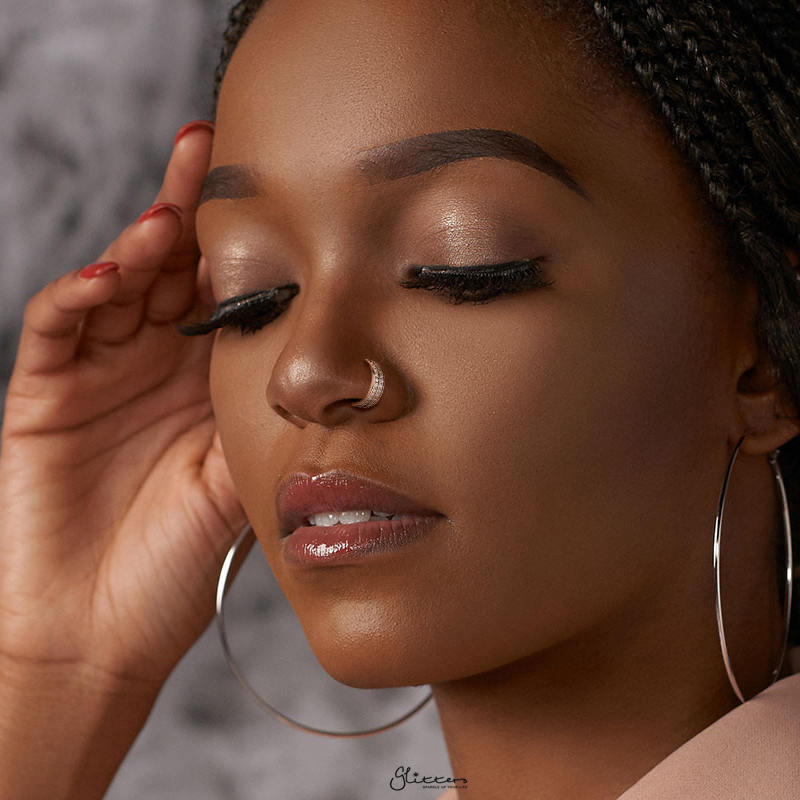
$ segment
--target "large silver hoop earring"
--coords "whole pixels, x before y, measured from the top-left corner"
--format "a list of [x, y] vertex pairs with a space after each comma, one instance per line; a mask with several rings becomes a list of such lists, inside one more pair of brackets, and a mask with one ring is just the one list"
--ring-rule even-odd
[[240, 684], [254, 699], [261, 708], [274, 716], [283, 723], [300, 730], [327, 737], [358, 737], [370, 735], [390, 729], [402, 723], [424, 707], [432, 697], [432, 692], [401, 717], [381, 726], [357, 731], [331, 731], [304, 724], [293, 719], [276, 709], [263, 699], [248, 682], [234, 660], [230, 650], [225, 630], [224, 607], [224, 600], [231, 568], [238, 549], [247, 537], [254, 536], [252, 526], [248, 523], [242, 529], [235, 542], [229, 550], [223, 563], [219, 576], [216, 595], [216, 619], [222, 647], [227, 662]]
[[[713, 566], [714, 570], [716, 615], [720, 642], [724, 663], [731, 686], [741, 702], [746, 702], [732, 671], [725, 636], [721, 604], [720, 577], [719, 565], [720, 559], [720, 538], [724, 507], [731, 472], [739, 449], [746, 436], [742, 436], [733, 450], [728, 466], [721, 491], [715, 525], [713, 551]], [[779, 448], [769, 454], [768, 459], [775, 478], [782, 506], [782, 515], [786, 544], [786, 585], [784, 597], [785, 630], [781, 655], [777, 666], [773, 671], [773, 675], [770, 685], [775, 683], [783, 665], [789, 635], [792, 595], [793, 559], [792, 553], [791, 526], [788, 503], [783, 480], [778, 460]]]

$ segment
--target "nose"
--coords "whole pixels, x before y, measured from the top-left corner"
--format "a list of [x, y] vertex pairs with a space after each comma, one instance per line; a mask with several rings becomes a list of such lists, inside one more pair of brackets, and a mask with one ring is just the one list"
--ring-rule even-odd
[[[311, 298], [306, 292], [306, 302], [290, 307], [287, 321], [292, 327], [285, 345], [275, 363], [267, 387], [267, 401], [275, 412], [301, 428], [312, 422], [328, 428], [361, 419], [370, 422], [389, 421], [407, 413], [411, 406], [413, 392], [402, 371], [383, 344], [389, 332], [380, 327], [380, 308], [359, 297], [361, 293], [340, 290]], [[373, 372], [366, 359], [376, 361], [383, 373], [384, 385], [380, 400], [371, 408], [357, 408], [352, 405], [363, 400], [370, 390]]]

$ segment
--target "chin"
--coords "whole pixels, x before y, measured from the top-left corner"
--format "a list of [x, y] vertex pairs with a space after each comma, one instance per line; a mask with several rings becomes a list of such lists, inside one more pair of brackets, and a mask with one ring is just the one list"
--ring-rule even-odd
[[343, 684], [359, 689], [391, 688], [427, 684], [431, 672], [430, 667], [425, 658], [406, 658], [398, 655], [398, 649], [384, 642], [377, 646], [369, 641], [321, 641], [310, 637], [309, 642], [312, 650], [323, 668], [331, 677]]
[[325, 671], [337, 681], [354, 688], [368, 689], [423, 685], [436, 678], [440, 673], [442, 656], [441, 643], [435, 648], [424, 642], [421, 632], [416, 627], [398, 623], [398, 619], [385, 619], [372, 608], [372, 613], [348, 613], [335, 603], [336, 614], [314, 614], [310, 619], [301, 615], [300, 620], [313, 653]]

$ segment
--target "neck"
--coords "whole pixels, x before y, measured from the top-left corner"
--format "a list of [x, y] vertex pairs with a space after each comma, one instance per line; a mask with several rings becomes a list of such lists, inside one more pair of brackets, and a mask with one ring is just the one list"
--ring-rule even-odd
[[738, 704], [730, 687], [719, 650], [713, 606], [701, 630], [686, 629], [686, 618], [673, 607], [667, 611], [675, 621], [671, 632], [655, 624], [649, 613], [656, 609], [642, 603], [640, 613], [607, 621], [590, 633], [483, 674], [435, 685], [434, 692], [454, 775], [466, 777], [471, 800], [496, 800], [523, 797], [551, 800], [580, 797], [589, 800], [613, 800], [686, 741]]

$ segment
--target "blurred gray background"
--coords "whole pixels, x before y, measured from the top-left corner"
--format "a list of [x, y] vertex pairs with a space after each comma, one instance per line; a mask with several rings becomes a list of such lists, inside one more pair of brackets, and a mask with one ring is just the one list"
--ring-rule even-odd
[[[13, 362], [25, 302], [56, 276], [94, 261], [114, 237], [153, 201], [177, 130], [184, 122], [209, 116], [213, 72], [229, 3], [217, 0], [0, 0], [0, 299], [0, 391], [3, 397]], [[433, 702], [396, 729], [361, 739], [321, 738], [289, 728], [261, 711], [237, 684], [224, 659], [213, 623], [169, 678], [151, 716], [108, 792], [108, 800], [218, 800], [297, 799], [356, 800], [398, 796], [387, 783], [399, 765], [422, 772], [452, 775]], [[260, 549], [253, 549], [231, 592], [227, 611], [230, 642], [246, 674], [267, 699], [283, 711], [313, 725], [341, 729], [377, 726], [408, 710], [427, 693], [427, 687], [363, 692], [337, 684], [319, 667], [286, 600], [275, 585]], [[408, 785], [402, 797], [433, 797], [432, 790]]]

